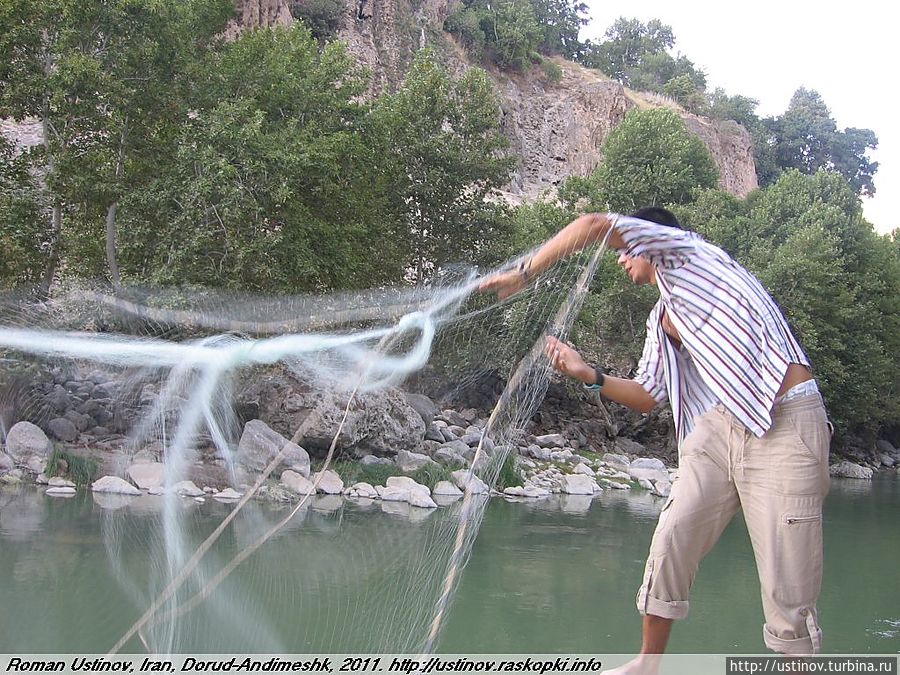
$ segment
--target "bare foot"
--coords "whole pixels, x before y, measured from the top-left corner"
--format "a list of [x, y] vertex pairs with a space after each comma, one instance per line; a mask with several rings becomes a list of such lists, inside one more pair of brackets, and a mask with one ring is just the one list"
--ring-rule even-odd
[[604, 670], [601, 675], [657, 675], [662, 655], [658, 654], [642, 654], [633, 659], [620, 667], [610, 670]]

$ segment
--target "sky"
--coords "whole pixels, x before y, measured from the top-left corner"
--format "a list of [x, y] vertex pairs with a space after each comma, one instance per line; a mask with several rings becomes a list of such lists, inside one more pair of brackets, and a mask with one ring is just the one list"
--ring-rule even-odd
[[590, 24], [583, 29], [581, 39], [599, 39], [618, 17], [637, 18], [645, 23], [654, 17], [671, 26], [676, 40], [674, 52], [683, 54], [707, 75], [707, 88], [723, 87], [730, 96], [738, 94], [758, 100], [757, 114], [761, 117], [780, 115], [785, 111], [794, 92], [801, 87], [819, 91], [839, 129], [852, 127], [872, 129], [879, 140], [878, 149], [868, 154], [880, 164], [874, 179], [876, 196], [863, 199], [864, 214], [878, 232], [887, 233], [900, 226], [900, 104], [897, 69], [900, 64], [900, 37], [897, 33], [891, 3], [878, 0], [857, 5], [853, 3], [815, 3], [804, 0], [758, 0], [740, 5], [720, 1], [630, 0], [626, 4], [598, 0], [585, 0], [589, 8]]

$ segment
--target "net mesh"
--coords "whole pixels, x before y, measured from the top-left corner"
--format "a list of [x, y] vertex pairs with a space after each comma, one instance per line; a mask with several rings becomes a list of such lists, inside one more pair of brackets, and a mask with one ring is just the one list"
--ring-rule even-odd
[[[549, 383], [550, 367], [543, 355], [543, 335], [566, 338], [601, 254], [603, 245], [560, 262], [527, 288], [502, 302], [477, 290], [479, 278], [463, 269], [450, 270], [431, 286], [312, 297], [251, 297], [199, 291], [130, 289], [113, 296], [85, 288], [61, 292], [42, 304], [8, 294], [0, 304], [0, 345], [4, 434], [13, 421], [27, 420], [43, 425], [54, 415], [53, 395], [87, 379], [110, 390], [109, 438], [91, 449], [102, 456], [104, 468], [119, 475], [148, 447], [165, 465], [163, 494], [134, 497], [94, 494], [101, 506], [102, 536], [117, 597], [128, 598], [131, 627], [94, 617], [97, 651], [328, 653], [418, 653], [439, 649], [441, 629], [490, 497], [476, 486], [494, 487], [501, 469], [522, 442]], [[479, 408], [481, 439], [465, 468], [465, 494], [428, 509], [392, 501], [317, 494], [313, 486], [285, 503], [260, 498], [281, 475], [288, 445], [266, 465], [247, 472], [235, 458], [244, 423], [262, 411], [246, 409], [247, 394], [275, 377], [290, 378], [324, 406], [337, 402], [340, 413], [326, 425], [329, 439], [313, 438], [312, 427], [323, 427], [323, 410], [313, 406], [285, 436], [313, 453], [313, 470], [344, 467], [361, 446], [348, 441], [356, 418], [372, 399], [401, 390], [428, 394], [440, 409]], [[176, 488], [205, 461], [244, 497], [237, 503], [200, 502], [180, 495]]]

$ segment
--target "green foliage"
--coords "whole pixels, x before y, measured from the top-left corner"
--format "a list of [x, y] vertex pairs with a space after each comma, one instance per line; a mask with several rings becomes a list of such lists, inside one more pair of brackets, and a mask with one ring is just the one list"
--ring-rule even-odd
[[579, 38], [580, 28], [590, 23], [586, 17], [589, 9], [586, 4], [577, 0], [531, 0], [533, 11], [542, 32], [542, 39], [539, 49], [542, 54], [560, 55], [569, 59], [577, 59], [583, 51], [584, 45]]
[[68, 452], [56, 449], [50, 456], [44, 473], [51, 477], [59, 475], [63, 461], [66, 465], [65, 476], [77, 485], [88, 485], [93, 481], [99, 471], [96, 461]]
[[764, 120], [760, 134], [761, 145], [769, 145], [772, 149], [772, 160], [777, 167], [777, 171], [771, 171], [760, 184], [770, 184], [781, 170], [796, 169], [806, 174], [812, 174], [821, 169], [836, 171], [844, 177], [856, 194], [863, 195], [872, 195], [875, 191], [873, 179], [879, 164], [868, 159], [866, 151], [877, 149], [878, 141], [874, 133], [869, 129], [847, 128], [840, 132], [824, 101], [816, 91], [800, 88], [795, 92], [785, 113], [779, 117]]
[[661, 108], [646, 110], [632, 110], [608, 136], [602, 147], [604, 160], [594, 176], [598, 190], [614, 211], [626, 212], [642, 206], [689, 202], [694, 189], [713, 187], [717, 179], [717, 170], [705, 146], [697, 137], [687, 131], [681, 118], [672, 110]]
[[44, 257], [40, 248], [49, 236], [46, 218], [40, 207], [39, 191], [27, 169], [27, 159], [22, 156], [14, 157], [11, 148], [0, 135], [0, 288], [9, 288], [19, 285], [30, 285], [39, 282], [44, 266]]
[[506, 453], [501, 464], [500, 464], [494, 488], [502, 492], [505, 488], [523, 486], [524, 478], [521, 472], [517, 466], [517, 454], [514, 450]]
[[540, 60], [540, 66], [546, 77], [550, 82], [557, 83], [561, 81], [563, 74], [562, 68], [551, 59], [542, 57]]
[[486, 203], [485, 198], [508, 179], [514, 161], [502, 153], [508, 143], [499, 130], [499, 103], [492, 85], [483, 70], [471, 69], [457, 80], [452, 79], [428, 50], [422, 50], [417, 55], [401, 88], [395, 94], [382, 96], [375, 104], [372, 123], [380, 140], [380, 154], [388, 181], [383, 193], [389, 198], [388, 210], [395, 234], [394, 245], [400, 247], [401, 267], [411, 270], [410, 279], [420, 283], [434, 275], [445, 263], [466, 257], [476, 261], [490, 254], [496, 238], [502, 236], [507, 222], [500, 207]]
[[524, 71], [539, 58], [537, 51], [545, 35], [535, 16], [534, 8], [529, 0], [502, 0], [496, 3], [485, 0], [466, 0], [452, 13], [445, 24], [446, 30], [459, 36], [466, 46], [479, 58], [486, 58], [502, 68]]
[[346, 4], [340, 0], [297, 0], [291, 3], [291, 12], [294, 17], [302, 21], [307, 27], [315, 38], [320, 41], [329, 40], [334, 38], [340, 26], [341, 20], [346, 10]]

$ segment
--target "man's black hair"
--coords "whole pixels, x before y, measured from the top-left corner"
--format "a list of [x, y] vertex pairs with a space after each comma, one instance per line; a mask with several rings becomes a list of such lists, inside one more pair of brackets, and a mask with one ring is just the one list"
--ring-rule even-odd
[[674, 214], [665, 208], [652, 206], [653, 207], [643, 207], [632, 213], [631, 216], [643, 220], [681, 229], [686, 229], [679, 222]]

